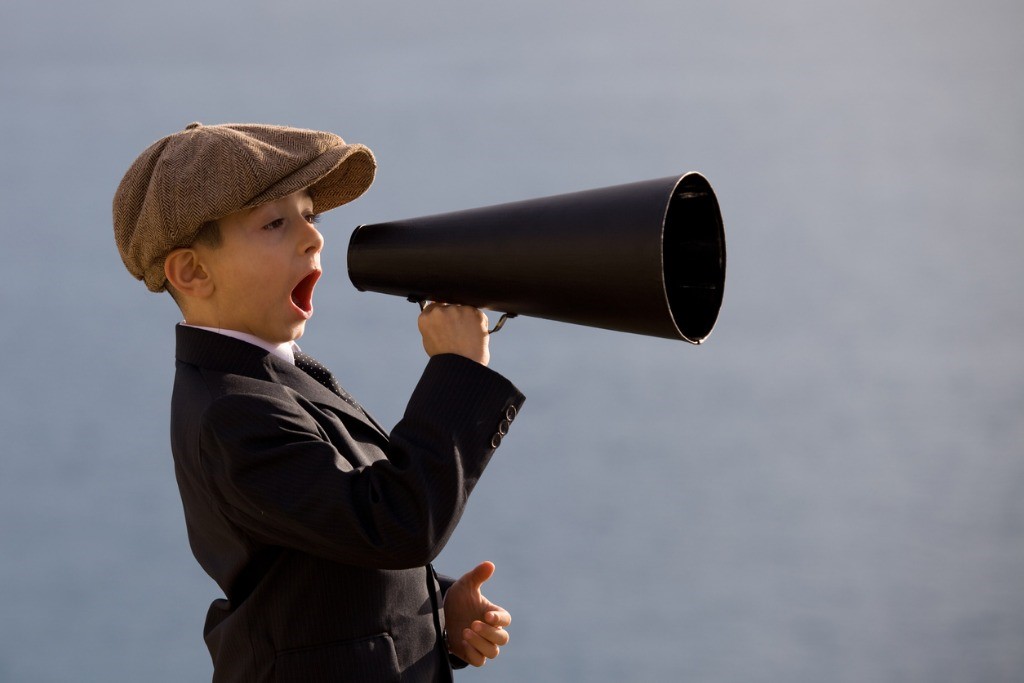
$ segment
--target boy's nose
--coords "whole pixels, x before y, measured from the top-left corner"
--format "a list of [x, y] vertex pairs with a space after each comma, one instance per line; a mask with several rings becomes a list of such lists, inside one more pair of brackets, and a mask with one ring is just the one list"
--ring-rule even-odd
[[324, 238], [318, 229], [312, 224], [312, 223], [306, 222], [310, 232], [309, 236], [305, 242], [304, 253], [319, 253], [324, 248]]

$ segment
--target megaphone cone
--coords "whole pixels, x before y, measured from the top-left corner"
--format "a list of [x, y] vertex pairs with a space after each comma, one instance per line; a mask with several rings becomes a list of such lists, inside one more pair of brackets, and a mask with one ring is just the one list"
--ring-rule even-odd
[[701, 343], [713, 329], [723, 298], [726, 258], [724, 230], [717, 199], [708, 181], [699, 172], [679, 176], [358, 227], [351, 237], [348, 253], [349, 277], [357, 289], [395, 295], [417, 301], [439, 301], [587, 326]]

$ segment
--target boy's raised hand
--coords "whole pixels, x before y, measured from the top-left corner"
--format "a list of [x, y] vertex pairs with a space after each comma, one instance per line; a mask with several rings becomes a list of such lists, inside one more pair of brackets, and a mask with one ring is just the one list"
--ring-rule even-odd
[[429, 356], [445, 353], [453, 353], [469, 358], [486, 366], [490, 359], [489, 350], [488, 319], [481, 310], [468, 306], [430, 302], [419, 315], [418, 326], [422, 337], [424, 349]]
[[493, 574], [496, 566], [490, 562], [483, 562], [455, 582], [445, 594], [444, 610], [449, 649], [454, 655], [474, 666], [483, 666], [487, 659], [493, 659], [498, 656], [501, 647], [509, 643], [509, 634], [503, 629], [511, 623], [511, 616], [506, 610], [490, 602], [481, 594], [481, 587]]

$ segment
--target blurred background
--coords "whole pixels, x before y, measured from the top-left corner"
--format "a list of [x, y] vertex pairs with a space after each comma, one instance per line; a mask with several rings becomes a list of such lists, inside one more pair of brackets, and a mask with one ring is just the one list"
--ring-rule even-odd
[[150, 294], [126, 273], [114, 248], [109, 203], [121, 176], [146, 145], [191, 123], [264, 122], [331, 130], [376, 151], [379, 177], [367, 196], [324, 217], [326, 270], [303, 348], [330, 365], [346, 387], [386, 425], [397, 421], [424, 364], [412, 303], [352, 289], [345, 272], [345, 247], [354, 225], [700, 171], [717, 191], [728, 239], [729, 271], [719, 324], [704, 346], [519, 318], [492, 340], [493, 365], [528, 395], [522, 414], [476, 490], [460, 528], [435, 565], [456, 576], [486, 558], [499, 568], [484, 592], [513, 613], [512, 642], [499, 659], [459, 681], [987, 682], [1024, 680], [1024, 268], [1024, 78], [1024, 5], [1010, 0], [855, 0], [559, 2], [173, 2], [12, 0], [0, 12], [0, 202], [3, 212], [0, 276], [0, 681], [203, 681], [212, 673], [201, 632], [206, 608], [220, 593], [190, 555], [169, 452], [167, 426], [177, 310], [168, 296]]

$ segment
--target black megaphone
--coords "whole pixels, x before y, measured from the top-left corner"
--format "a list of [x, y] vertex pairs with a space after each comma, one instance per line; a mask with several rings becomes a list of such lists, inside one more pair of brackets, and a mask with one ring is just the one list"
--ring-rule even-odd
[[716, 196], [706, 178], [692, 171], [683, 175], [402, 220], [358, 226], [351, 237], [348, 252], [348, 274], [356, 289], [400, 296], [416, 302], [433, 301], [462, 304], [505, 313], [507, 317], [524, 315], [594, 327], [701, 343], [714, 327], [723, 298], [726, 258], [724, 229]]

